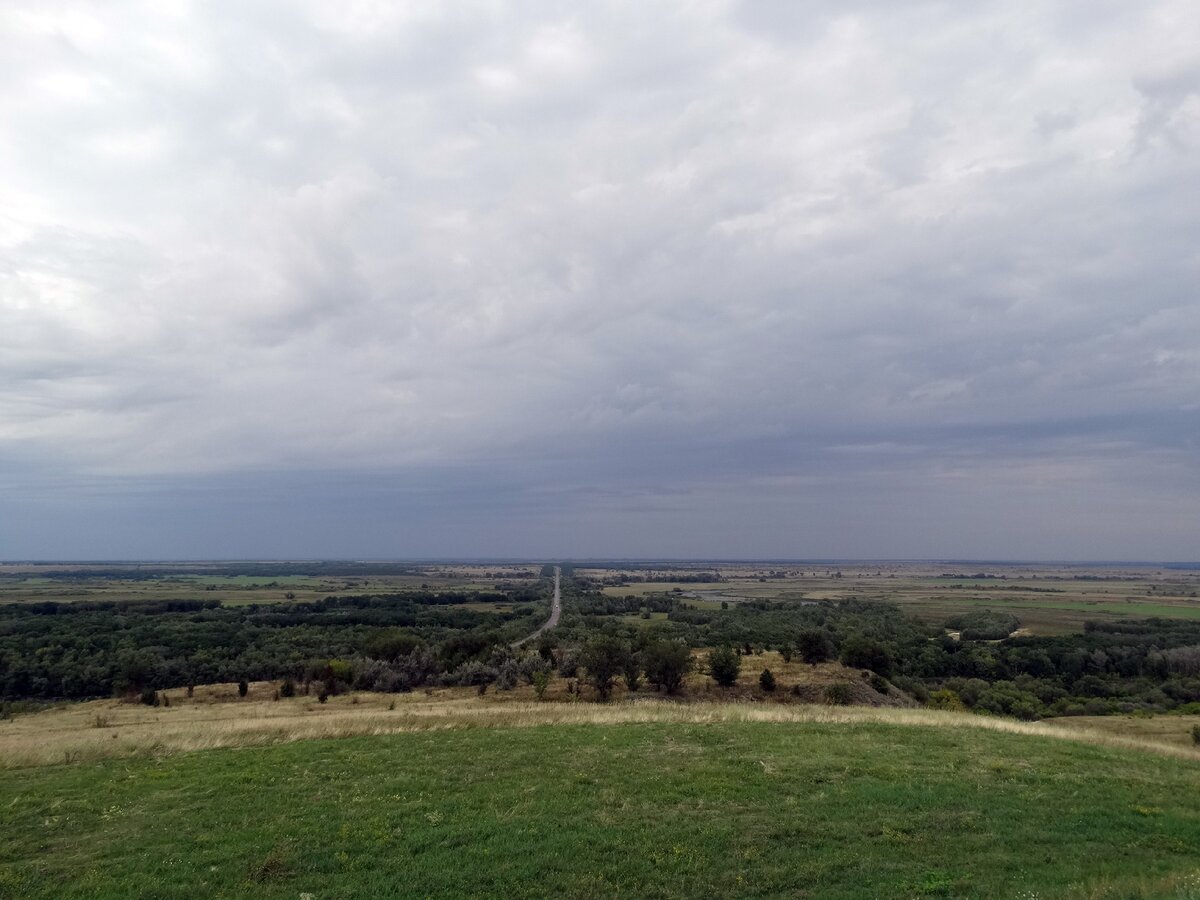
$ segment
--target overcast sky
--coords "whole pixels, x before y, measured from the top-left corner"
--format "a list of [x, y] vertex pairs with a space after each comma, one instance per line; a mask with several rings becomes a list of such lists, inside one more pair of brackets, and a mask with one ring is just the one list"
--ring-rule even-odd
[[1200, 559], [1200, 5], [1193, 0], [1038, 2], [381, 2], [8, 2], [0, 3], [0, 558], [415, 557], [429, 556], [1146, 559]]

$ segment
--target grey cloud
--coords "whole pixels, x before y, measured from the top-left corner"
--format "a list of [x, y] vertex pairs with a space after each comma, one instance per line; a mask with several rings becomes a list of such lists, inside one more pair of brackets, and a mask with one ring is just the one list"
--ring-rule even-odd
[[[1011, 495], [1017, 483], [1059, 484], [1069, 502], [1031, 495], [1049, 535], [1084, 508], [1095, 527], [1052, 555], [1130, 556], [1112, 523], [1129, 513], [1131, 545], [1184, 547], [1144, 511], [1195, 497], [1199, 16], [1191, 3], [968, 7], [946, 4], [244, 4], [219, 9], [112, 4], [4, 11], [0, 89], [0, 460], [53, 495], [55, 485], [108, 484], [87, 503], [124, 515], [126, 556], [178, 500], [204, 510], [187, 541], [232, 553], [214, 521], [261, 482], [260, 525], [336, 499], [343, 482], [364, 513], [358, 525], [346, 510], [344, 552], [382, 527], [435, 553], [487, 554], [490, 528], [503, 528], [502, 507], [520, 524], [504, 530], [505, 553], [537, 553], [568, 526], [579, 545], [562, 551], [781, 554], [789, 527], [823, 550], [795, 555], [902, 555], [920, 549], [889, 503], [948, 509], [970, 495]], [[988, 557], [1018, 552], [1028, 516], [929, 533]], [[9, 547], [49, 547], [61, 513], [31, 489], [0, 494], [43, 529], [8, 533]], [[321, 525], [279, 533], [322, 553]], [[817, 505], [836, 540], [807, 524]]]

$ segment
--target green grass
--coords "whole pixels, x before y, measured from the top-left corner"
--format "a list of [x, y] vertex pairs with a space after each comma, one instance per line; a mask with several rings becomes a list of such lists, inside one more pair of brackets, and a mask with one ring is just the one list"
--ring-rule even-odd
[[655, 723], [463, 730], [335, 740], [0, 772], [0, 895], [27, 897], [376, 897], [380, 896], [639, 897], [711, 896], [924, 897], [1092, 896], [1197, 896], [1200, 765], [1157, 755], [998, 732], [872, 724], [853, 725], [732, 723], [693, 725]]

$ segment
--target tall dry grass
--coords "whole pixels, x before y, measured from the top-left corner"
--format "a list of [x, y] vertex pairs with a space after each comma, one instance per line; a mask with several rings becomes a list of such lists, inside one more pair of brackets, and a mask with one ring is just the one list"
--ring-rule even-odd
[[109, 700], [85, 702], [0, 722], [0, 767], [7, 769], [125, 757], [156, 756], [207, 749], [247, 747], [294, 741], [446, 729], [668, 723], [766, 722], [783, 725], [884, 723], [908, 727], [977, 728], [1159, 753], [1189, 760], [1200, 760], [1200, 753], [1190, 748], [1088, 730], [934, 710], [725, 702], [669, 702], [649, 696], [612, 704], [513, 701], [479, 697], [472, 691], [450, 689], [405, 695], [358, 694], [335, 697], [324, 705], [309, 697], [273, 701], [266, 685], [257, 685], [246, 700], [237, 700], [235, 690], [221, 686], [199, 690], [194, 701], [172, 692], [172, 706], [155, 708]]

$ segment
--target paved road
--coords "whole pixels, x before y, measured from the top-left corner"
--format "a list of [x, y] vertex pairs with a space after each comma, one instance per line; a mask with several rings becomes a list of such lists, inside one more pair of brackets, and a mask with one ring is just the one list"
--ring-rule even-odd
[[539, 629], [522, 639], [513, 643], [512, 647], [517, 647], [527, 642], [537, 638], [545, 632], [557, 626], [561, 612], [560, 577], [561, 572], [559, 567], [555, 567], [554, 574], [554, 593], [550, 617]]

